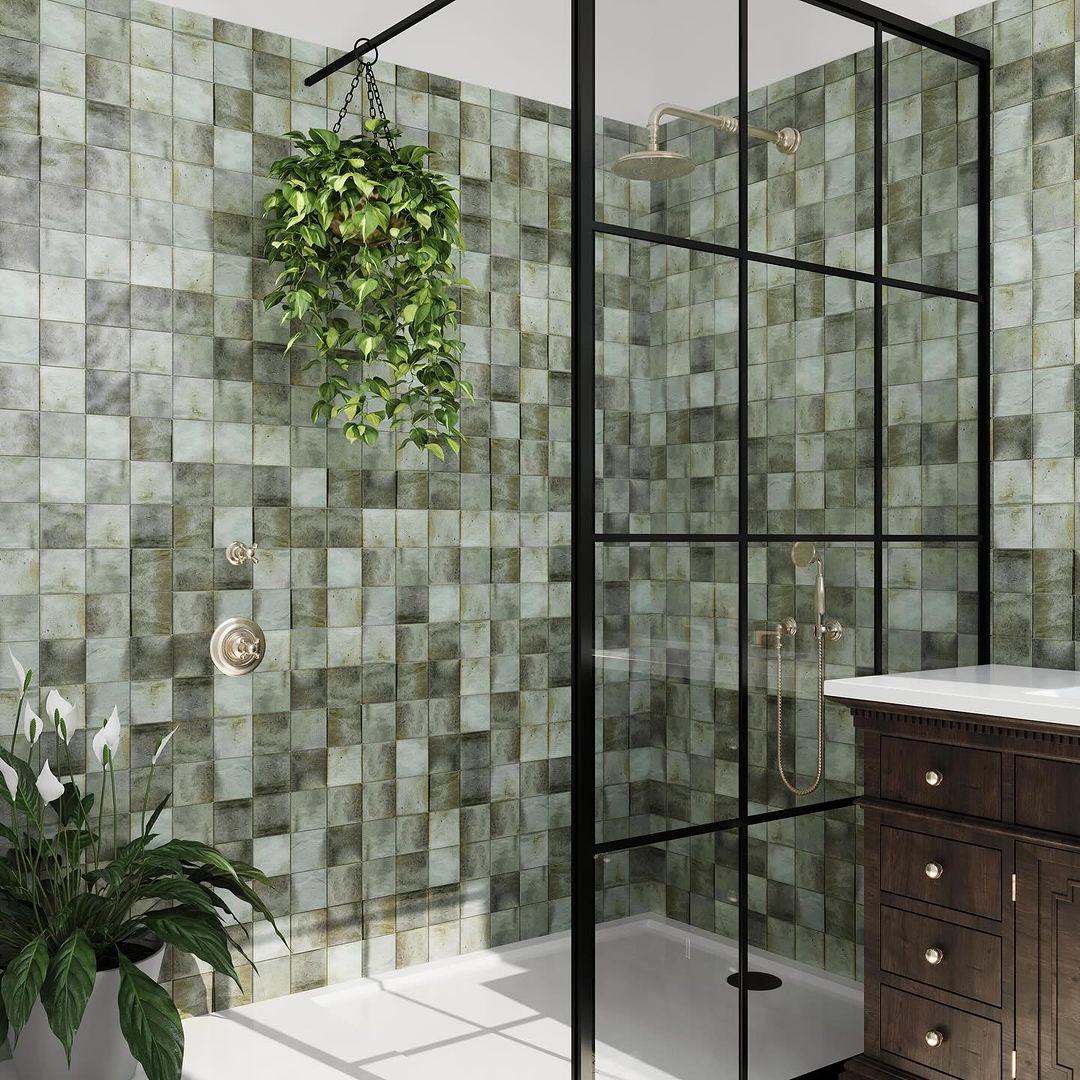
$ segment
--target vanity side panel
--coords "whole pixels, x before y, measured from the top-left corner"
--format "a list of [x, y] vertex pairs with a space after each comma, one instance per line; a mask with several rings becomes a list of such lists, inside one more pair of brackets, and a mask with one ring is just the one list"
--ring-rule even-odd
[[[881, 949], [880, 926], [881, 899], [880, 892], [880, 855], [881, 813], [868, 809], [864, 813], [864, 1056], [880, 1059], [880, 965]], [[867, 769], [869, 773], [871, 755], [867, 746]], [[873, 756], [876, 764], [876, 752]]]

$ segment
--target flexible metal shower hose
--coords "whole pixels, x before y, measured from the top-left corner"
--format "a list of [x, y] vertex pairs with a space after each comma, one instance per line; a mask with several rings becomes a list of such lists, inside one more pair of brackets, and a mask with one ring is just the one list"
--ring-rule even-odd
[[808, 787], [800, 789], [788, 779], [783, 760], [783, 695], [782, 676], [783, 654], [782, 635], [778, 632], [776, 636], [777, 678], [777, 766], [780, 777], [786, 788], [797, 797], [802, 797], [812, 794], [819, 786], [823, 777], [825, 744], [824, 735], [824, 678], [825, 672], [824, 649], [824, 634], [818, 635], [818, 665], [817, 740], [817, 770], [814, 780]]

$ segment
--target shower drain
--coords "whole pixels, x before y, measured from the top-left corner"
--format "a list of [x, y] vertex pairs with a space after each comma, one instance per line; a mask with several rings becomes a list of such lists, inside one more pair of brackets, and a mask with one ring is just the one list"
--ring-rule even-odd
[[[763, 972], [751, 971], [746, 973], [746, 985], [748, 991], [755, 992], [774, 990], [782, 986], [782, 979], [772, 974]], [[740, 980], [738, 973], [733, 973], [727, 979], [728, 984], [738, 988]]]

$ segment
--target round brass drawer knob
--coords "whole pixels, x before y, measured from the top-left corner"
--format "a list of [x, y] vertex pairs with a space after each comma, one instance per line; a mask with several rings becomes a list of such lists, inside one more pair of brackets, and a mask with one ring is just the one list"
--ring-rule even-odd
[[945, 1035], [940, 1031], [936, 1029], [931, 1029], [925, 1033], [924, 1039], [928, 1047], [936, 1048], [942, 1045], [945, 1040]]
[[944, 959], [944, 953], [942, 949], [937, 947], [930, 947], [925, 950], [924, 956], [927, 963], [933, 966], [940, 965]]
[[941, 878], [944, 872], [944, 868], [941, 863], [935, 862], [928, 862], [925, 867], [925, 875], [932, 880], [937, 880]]
[[944, 776], [940, 771], [931, 769], [926, 772], [925, 777], [926, 784], [931, 787], [938, 787], [942, 785], [944, 781]]

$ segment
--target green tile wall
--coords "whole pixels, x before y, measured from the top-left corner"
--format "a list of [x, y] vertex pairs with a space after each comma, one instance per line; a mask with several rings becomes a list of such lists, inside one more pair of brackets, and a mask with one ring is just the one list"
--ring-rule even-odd
[[[307, 90], [302, 77], [325, 60], [324, 49], [140, 0], [18, 0], [0, 8], [0, 591], [0, 638], [96, 718], [117, 702], [132, 724], [123, 789], [138, 790], [155, 739], [175, 721], [169, 828], [211, 839], [274, 873], [292, 957], [255, 926], [259, 980], [245, 969], [245, 996], [261, 997], [563, 928], [568, 917], [569, 119], [564, 110], [405, 69], [379, 68], [389, 112], [460, 181], [468, 247], [462, 269], [480, 288], [464, 302], [467, 373], [480, 392], [464, 418], [471, 440], [459, 462], [432, 467], [385, 447], [359, 451], [307, 423], [308, 375], [280, 361], [281, 331], [257, 303], [268, 282], [254, 210], [287, 127], [326, 123], [348, 80]], [[1001, 662], [1076, 667], [1075, 18], [1071, 1], [997, 0], [941, 27], [994, 49], [994, 658]], [[598, 524], [607, 530], [731, 528], [734, 502], [731, 274], [721, 261], [607, 238], [598, 246], [603, 424]], [[635, 545], [604, 559], [601, 592], [605, 662], [599, 706], [598, 829], [608, 837], [710, 815], [731, 798], [730, 575], [722, 550]], [[867, 439], [865, 302], [857, 289], [774, 270], [753, 280], [757, 507], [770, 528], [862, 527], [859, 493]], [[873, 198], [867, 54], [857, 53], [753, 96], [756, 122], [804, 127], [806, 147], [794, 161], [754, 147], [751, 233], [763, 249], [865, 270]], [[898, 277], [963, 287], [972, 285], [973, 105], [971, 72], [902, 42], [888, 44], [888, 263]], [[889, 517], [915, 534], [971, 528], [974, 415], [970, 312], [899, 292], [888, 300]], [[857, 821], [829, 819], [814, 836], [778, 827], [755, 837], [754, 942], [846, 973], [857, 970]], [[888, 665], [899, 669], [969, 661], [976, 580], [968, 546], [892, 544], [885, 564]], [[722, 841], [608, 859], [598, 906], [608, 916], [654, 909], [724, 933], [732, 930], [730, 855]], [[599, 171], [598, 217], [732, 244], [738, 234], [735, 156], [686, 124], [671, 128], [679, 147], [709, 166], [665, 198]], [[827, 552], [831, 607], [850, 630], [830, 659], [833, 674], [867, 670], [869, 551], [842, 544]], [[205, 651], [216, 618], [252, 613], [268, 631], [269, 658], [252, 679], [214, 678]], [[764, 622], [809, 604], [810, 583], [765, 544], [752, 557], [751, 601]], [[753, 656], [752, 749], [763, 805], [784, 805], [771, 770], [769, 656]], [[828, 791], [852, 790], [859, 766], [845, 717], [829, 712]], [[240, 999], [184, 963], [172, 970], [176, 997], [190, 1013]], [[797, 693], [799, 771], [812, 765], [812, 663], [803, 655], [786, 677]], [[643, 145], [641, 129], [606, 122], [597, 129], [601, 161]], [[227, 541], [258, 539], [260, 565], [237, 571], [222, 559]], [[709, 677], [697, 679], [693, 657], [709, 653]]]
[[[273, 274], [262, 260], [258, 208], [269, 163], [289, 152], [282, 131], [329, 123], [349, 83], [346, 75], [309, 90], [302, 78], [327, 60], [326, 49], [142, 0], [16, 0], [0, 8], [0, 639], [97, 722], [117, 703], [129, 727], [118, 769], [123, 809], [140, 799], [154, 742], [175, 723], [179, 730], [156, 784], [174, 797], [163, 827], [210, 841], [270, 872], [290, 956], [262, 924], [253, 928], [258, 977], [244, 966], [240, 993], [184, 958], [170, 968], [176, 1000], [190, 1014], [567, 928], [569, 911], [569, 115], [562, 109], [411, 70], [379, 65], [384, 102], [409, 139], [434, 146], [437, 166], [459, 183], [468, 249], [461, 267], [478, 288], [464, 300], [465, 375], [478, 390], [461, 423], [469, 439], [461, 456], [439, 466], [385, 444], [361, 450], [309, 422], [312, 374], [282, 360], [283, 329], [260, 306]], [[268, 633], [267, 659], [253, 676], [232, 680], [213, 674], [207, 640], [218, 618], [253, 615]], [[234, 569], [223, 557], [232, 539], [259, 542], [259, 565]], [[13, 711], [13, 677], [4, 670], [2, 706]]]

